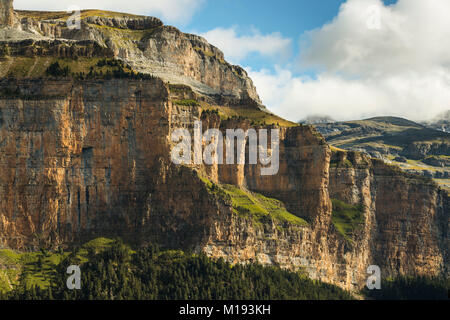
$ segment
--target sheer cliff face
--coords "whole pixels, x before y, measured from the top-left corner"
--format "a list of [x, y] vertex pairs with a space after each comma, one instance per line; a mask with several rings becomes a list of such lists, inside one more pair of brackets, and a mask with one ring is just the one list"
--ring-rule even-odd
[[356, 236], [365, 246], [364, 250], [368, 252], [371, 263], [380, 266], [385, 275], [407, 274], [412, 275], [431, 275], [448, 274], [449, 260], [449, 239], [448, 235], [449, 217], [449, 198], [447, 193], [439, 189], [432, 181], [416, 176], [407, 174], [378, 160], [368, 158], [360, 154], [352, 152], [347, 154], [342, 153], [335, 155], [333, 159], [348, 160], [351, 166], [338, 166], [330, 169], [330, 197], [354, 204], [364, 203], [365, 210], [365, 226]]
[[[213, 104], [255, 111], [262, 107], [251, 81], [241, 68], [226, 63], [221, 52], [199, 37], [182, 33], [174, 28], [164, 26], [158, 19], [117, 14], [113, 17], [98, 17], [89, 12], [82, 13], [82, 29], [73, 30], [66, 27], [67, 13], [40, 14], [19, 11], [21, 33], [12, 33], [20, 39], [8, 42], [9, 58], [42, 56], [55, 58], [102, 57], [123, 59], [139, 71], [158, 75], [152, 80], [0, 79], [0, 246], [22, 249], [67, 246], [101, 236], [118, 236], [135, 243], [156, 242], [165, 247], [193, 249], [237, 263], [260, 262], [294, 270], [304, 269], [312, 278], [337, 284], [350, 290], [364, 285], [368, 265], [380, 265], [383, 277], [399, 274], [417, 275], [448, 274], [449, 258], [449, 197], [428, 180], [404, 174], [394, 168], [356, 153], [334, 152], [313, 128], [308, 126], [280, 128], [280, 169], [275, 176], [261, 176], [261, 165], [205, 165], [177, 166], [170, 161], [172, 130], [186, 128], [192, 132], [195, 121], [202, 121], [203, 129], [252, 128], [251, 120], [240, 118], [224, 118], [213, 112], [205, 112], [200, 105], [183, 105], [179, 100], [195, 99]], [[288, 212], [305, 219], [308, 223], [298, 223], [269, 216], [260, 221], [238, 213], [229, 197], [211, 190], [210, 184], [216, 187], [225, 184], [237, 186], [243, 191], [280, 200]], [[332, 198], [361, 207], [362, 223], [352, 234], [344, 236], [333, 222]], [[23, 42], [23, 36], [33, 38]]]
[[73, 241], [98, 232], [109, 234], [122, 234], [134, 229], [150, 186], [156, 159], [161, 155], [167, 155], [167, 133], [163, 130], [168, 124], [167, 91], [164, 84], [159, 80], [143, 82], [119, 81], [74, 83], [70, 81], [32, 81], [14, 82], [3, 80], [1, 87], [14, 91], [16, 96], [0, 99], [1, 165], [3, 174], [0, 180], [2, 193], [0, 238], [3, 245], [18, 248], [29, 246], [54, 245]]
[[[389, 167], [356, 154], [351, 159], [352, 167], [330, 166], [335, 160], [330, 149], [311, 127], [281, 128], [280, 169], [276, 176], [261, 177], [258, 165], [208, 166], [179, 167], [172, 164], [169, 157], [171, 148], [170, 133], [181, 126], [192, 130], [194, 121], [202, 119], [205, 130], [210, 127], [223, 129], [249, 126], [248, 121], [222, 120], [214, 115], [202, 116], [200, 107], [179, 106], [173, 103], [169, 86], [159, 79], [145, 81], [125, 80], [70, 81], [6, 80], [0, 81], [0, 92], [14, 92], [0, 98], [0, 191], [0, 244], [4, 246], [20, 249], [66, 245], [100, 236], [120, 236], [139, 244], [155, 241], [166, 247], [190, 248], [237, 263], [259, 262], [296, 270], [303, 269], [312, 277], [337, 284], [350, 289], [364, 285], [367, 265], [378, 264], [386, 275], [403, 274], [443, 274], [448, 266], [448, 198], [429, 182], [405, 176]], [[231, 183], [283, 201], [290, 212], [307, 219], [310, 224], [302, 226], [270, 219], [261, 224], [236, 214], [229, 201], [209, 191], [197, 172], [203, 172], [216, 183]], [[330, 197], [350, 203], [364, 203], [364, 226], [348, 241], [336, 231], [331, 220], [332, 209]]]

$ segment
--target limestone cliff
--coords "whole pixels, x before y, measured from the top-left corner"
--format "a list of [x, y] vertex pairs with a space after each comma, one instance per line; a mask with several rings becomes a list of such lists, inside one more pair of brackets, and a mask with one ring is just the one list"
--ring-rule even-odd
[[[3, 38], [10, 43], [31, 39], [40, 43], [47, 42], [52, 43], [56, 39], [70, 45], [90, 41], [110, 50], [115, 58], [122, 60], [133, 67], [136, 71], [155, 75], [170, 83], [188, 85], [205, 99], [220, 104], [234, 104], [243, 102], [264, 109], [254, 86], [246, 71], [240, 67], [231, 65], [225, 61], [223, 53], [200, 36], [183, 33], [174, 27], [166, 26], [157, 18], [91, 10], [85, 10], [80, 13], [80, 29], [71, 24], [78, 16], [64, 12], [44, 12], [22, 11], [17, 12], [20, 22], [18, 28], [3, 34]], [[4, 19], [8, 19], [13, 0], [5, 1], [7, 12]], [[35, 44], [27, 42], [27, 46]], [[0, 31], [0, 43], [2, 38]]]
[[[449, 275], [449, 221], [450, 215], [448, 195], [428, 179], [410, 175], [358, 153], [333, 151], [313, 127], [281, 125], [282, 120], [262, 111], [256, 91], [244, 71], [225, 62], [220, 51], [199, 38], [162, 25], [157, 19], [114, 14], [112, 18], [104, 15], [96, 16], [90, 11], [82, 14], [84, 28], [76, 31], [64, 28], [67, 13], [40, 13], [20, 12], [22, 33], [34, 31], [37, 38], [2, 42], [8, 45], [8, 55], [0, 59], [0, 65], [10, 68], [0, 80], [0, 246], [21, 249], [54, 248], [68, 246], [100, 236], [119, 236], [137, 244], [156, 242], [164, 247], [193, 249], [237, 263], [257, 262], [308, 272], [311, 277], [352, 289], [360, 288], [365, 283], [367, 266], [375, 264], [381, 267], [383, 277], [399, 274], [418, 275]], [[175, 165], [169, 160], [172, 146], [171, 132], [184, 127], [192, 132], [196, 121], [202, 121], [203, 129], [280, 128], [280, 170], [275, 176], [260, 176], [261, 165]], [[128, 61], [134, 69], [155, 74], [154, 78], [62, 77], [39, 76], [7, 77], [17, 61], [27, 61], [31, 56], [33, 69], [43, 60], [43, 70], [54, 59], [74, 60], [73, 65], [82, 65], [106, 57]], [[167, 83], [174, 74], [182, 83]], [[117, 46], [118, 41], [129, 41], [126, 46]], [[129, 40], [144, 30], [142, 37]], [[358, 217], [345, 216], [347, 210]], [[103, 29], [113, 33], [106, 37]]]
[[1, 0], [0, 3], [0, 27], [10, 27], [14, 25], [15, 21], [15, 16], [13, 6], [13, 0]]
[[[235, 128], [238, 124], [232, 120], [222, 120], [214, 115], [202, 115], [201, 107], [181, 106], [172, 101], [170, 87], [161, 80], [98, 80], [94, 81], [52, 80], [2, 80], [0, 87], [15, 93], [0, 100], [1, 207], [0, 242], [4, 246], [22, 249], [65, 245], [99, 236], [121, 236], [130, 241], [141, 243], [154, 240], [164, 246], [189, 248], [204, 251], [214, 257], [223, 257], [235, 263], [257, 261], [292, 269], [304, 268], [312, 277], [335, 283], [347, 288], [354, 288], [364, 284], [366, 266], [378, 263], [387, 274], [446, 274], [448, 266], [448, 197], [429, 181], [404, 174], [385, 165], [362, 157], [348, 160], [355, 165], [342, 167], [329, 148], [311, 127], [281, 128], [280, 172], [274, 177], [261, 177], [257, 165], [210, 167], [203, 166], [179, 167], [170, 162], [170, 131], [180, 127], [192, 128], [195, 120], [203, 119], [204, 127]], [[228, 198], [209, 190], [201, 175], [218, 185], [233, 183], [247, 190], [283, 201], [290, 214], [305, 218], [309, 224], [292, 223], [269, 216], [261, 221], [237, 214]], [[362, 203], [364, 207], [364, 225], [348, 241], [333, 226], [330, 196], [349, 203]], [[248, 122], [244, 121], [239, 123], [244, 129]]]

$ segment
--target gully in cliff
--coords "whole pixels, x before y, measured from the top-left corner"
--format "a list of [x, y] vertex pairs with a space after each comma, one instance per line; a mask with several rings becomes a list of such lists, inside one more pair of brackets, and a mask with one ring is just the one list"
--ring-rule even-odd
[[[226, 164], [229, 165], [235, 164], [235, 157], [238, 165], [245, 165], [246, 161], [245, 149], [248, 138], [249, 146], [249, 164], [258, 165], [258, 153], [261, 166], [261, 175], [265, 176], [276, 175], [279, 170], [279, 129], [271, 129], [271, 141], [270, 150], [268, 147], [268, 130], [264, 129], [259, 129], [259, 136], [255, 129], [250, 129], [245, 132], [241, 129], [227, 129], [225, 142]], [[202, 136], [202, 122], [196, 121], [194, 127], [194, 147], [192, 152], [192, 138], [190, 132], [186, 129], [178, 129], [172, 132], [171, 141], [177, 143], [172, 149], [171, 154], [172, 162], [176, 164], [202, 164], [203, 162], [207, 165], [224, 164], [224, 138], [222, 132], [217, 129], [208, 129]], [[206, 144], [204, 150], [201, 149], [204, 143]], [[235, 138], [237, 142], [235, 149]]]

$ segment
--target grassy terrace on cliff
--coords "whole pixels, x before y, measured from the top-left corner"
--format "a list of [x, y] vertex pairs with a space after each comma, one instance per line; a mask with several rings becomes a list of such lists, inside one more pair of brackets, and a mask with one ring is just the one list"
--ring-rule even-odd
[[284, 119], [274, 114], [263, 111], [257, 108], [245, 106], [230, 107], [228, 106], [213, 106], [208, 104], [202, 103], [202, 109], [208, 111], [216, 111], [222, 120], [234, 120], [232, 119], [242, 120], [249, 119], [251, 126], [256, 126], [275, 125], [285, 127], [293, 127], [298, 126], [298, 124]]
[[270, 219], [273, 219], [282, 223], [287, 223], [299, 226], [308, 226], [308, 223], [303, 219], [288, 212], [284, 205], [281, 201], [271, 198], [269, 198], [257, 193], [242, 189], [232, 185], [216, 184], [200, 174], [199, 175], [200, 179], [204, 182], [209, 192], [216, 195], [225, 200], [230, 202], [233, 208], [235, 213], [242, 217], [252, 219], [258, 226]]
[[295, 127], [300, 125], [298, 124], [284, 119], [272, 113], [267, 112], [253, 106], [245, 105], [232, 106], [220, 105], [216, 105], [196, 99], [196, 95], [190, 87], [185, 85], [168, 83], [168, 87], [171, 94], [177, 98], [172, 98], [172, 101], [175, 105], [191, 107], [201, 107], [201, 115], [215, 114], [219, 116], [221, 121], [240, 120], [240, 121], [249, 120], [249, 125], [254, 126], [261, 126], [274, 125], [284, 127]]

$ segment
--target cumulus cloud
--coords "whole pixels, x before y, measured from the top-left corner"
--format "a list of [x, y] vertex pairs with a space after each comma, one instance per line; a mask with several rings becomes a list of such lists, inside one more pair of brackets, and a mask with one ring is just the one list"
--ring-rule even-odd
[[387, 76], [382, 81], [372, 78], [348, 79], [335, 74], [323, 73], [316, 78], [294, 76], [291, 71], [277, 67], [276, 73], [266, 70], [257, 71], [247, 68], [250, 76], [254, 81], [262, 100], [272, 111], [289, 120], [297, 121], [311, 115], [321, 114], [328, 115], [337, 120], [345, 120], [366, 118], [383, 115], [399, 116], [415, 120], [422, 120], [431, 118], [435, 115], [450, 108], [450, 77], [448, 73], [433, 73], [421, 75], [417, 74]]
[[252, 30], [251, 34], [247, 35], [238, 35], [236, 28], [232, 27], [233, 28], [217, 28], [202, 34], [201, 35], [214, 45], [221, 49], [224, 53], [226, 58], [233, 63], [238, 63], [252, 53], [256, 53], [264, 57], [282, 59], [287, 59], [291, 51], [292, 40], [287, 38], [283, 38], [280, 33], [262, 34], [256, 29]]
[[300, 64], [302, 68], [319, 70], [318, 77], [312, 78], [295, 76], [288, 70], [278, 68], [275, 72], [248, 70], [253, 79], [264, 102], [272, 110], [291, 120], [298, 120], [310, 114], [326, 114], [338, 119], [344, 120], [381, 115], [403, 116], [414, 120], [424, 120], [450, 108], [450, 33], [450, 20], [448, 16], [450, 9], [450, 0], [400, 0], [394, 5], [386, 6], [379, 0], [349, 0], [342, 5], [336, 19], [318, 29], [308, 32], [301, 37], [301, 47]]
[[[450, 11], [450, 0], [399, 0], [397, 4], [385, 7], [380, 0], [349, 0], [341, 6], [338, 16], [335, 20], [319, 29], [307, 33], [303, 40], [309, 44], [301, 56], [301, 61], [304, 65], [322, 67], [328, 71], [340, 72], [348, 75], [367, 76], [380, 76], [407, 71], [414, 71], [423, 72], [431, 68], [450, 67], [450, 41], [450, 20], [448, 16]], [[379, 24], [372, 27], [369, 22], [373, 19], [377, 19], [379, 15]]]
[[138, 14], [144, 14], [156, 16], [167, 22], [175, 22], [184, 23], [188, 21], [205, 0], [131, 0], [127, 1], [119, 0], [95, 0], [97, 1], [81, 0], [76, 1], [70, 0], [60, 0], [56, 1], [50, 0], [42, 0], [38, 1], [32, 0], [15, 0], [14, 5], [16, 9], [31, 10], [65, 11], [74, 4], [82, 9], [99, 9]]

